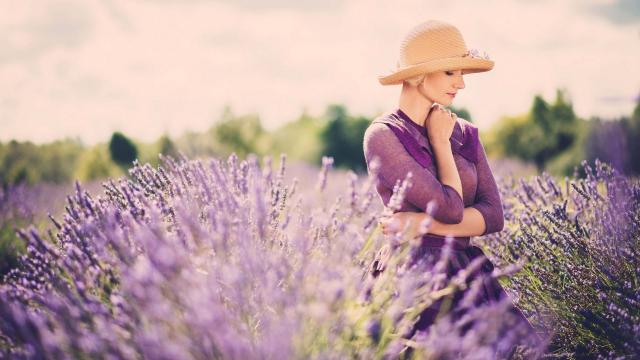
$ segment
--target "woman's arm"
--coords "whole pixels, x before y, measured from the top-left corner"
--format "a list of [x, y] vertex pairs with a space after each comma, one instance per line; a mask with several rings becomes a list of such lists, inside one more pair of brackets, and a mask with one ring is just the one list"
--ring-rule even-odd
[[[433, 219], [430, 227], [428, 233], [438, 235], [444, 236], [448, 235], [465, 237], [466, 236], [479, 236], [484, 234], [485, 230], [485, 222], [481, 213], [475, 207], [466, 207], [463, 212], [463, 219], [461, 223], [457, 224], [445, 224]], [[426, 217], [425, 213], [422, 218]]]
[[454, 188], [459, 194], [462, 199], [462, 189], [461, 180], [459, 174], [453, 155], [450, 141], [447, 139], [446, 141], [430, 142], [433, 149], [437, 167], [439, 180], [442, 184], [446, 184]]
[[463, 217], [464, 204], [460, 193], [450, 185], [442, 184], [433, 173], [416, 162], [406, 150], [394, 133], [385, 124], [371, 124], [364, 133], [363, 147], [368, 169], [373, 158], [377, 157], [379, 161], [378, 178], [386, 187], [392, 189], [398, 180], [404, 180], [408, 172], [412, 173], [411, 185], [405, 195], [405, 200], [424, 212], [429, 201], [434, 201], [437, 205], [433, 217], [442, 223], [453, 224], [461, 222]]
[[436, 220], [433, 221], [429, 233], [444, 236], [448, 234], [455, 236], [480, 236], [501, 231], [504, 226], [504, 218], [502, 204], [498, 188], [489, 165], [485, 151], [483, 146], [478, 138], [477, 147], [478, 161], [476, 165], [477, 175], [478, 180], [475, 200], [474, 204], [464, 209], [462, 221], [458, 224], [444, 224]]
[[[485, 230], [485, 222], [481, 213], [476, 209], [472, 207], [466, 207], [463, 212], [463, 221], [457, 224], [447, 224], [440, 222], [436, 219], [432, 219], [427, 232], [429, 234], [444, 236], [448, 235], [464, 237], [465, 236], [478, 236], [483, 234]], [[422, 221], [426, 219], [427, 214], [423, 212], [397, 212], [390, 217], [393, 219], [398, 219], [399, 223], [389, 228], [389, 231], [400, 231], [409, 221], [413, 222], [408, 232], [411, 236], [417, 235], [419, 230], [419, 226]], [[383, 232], [387, 230], [384, 228]]]
[[[438, 235], [445, 236], [449, 234], [453, 236], [482, 236], [491, 233], [497, 232], [502, 230], [504, 226], [504, 219], [502, 205], [498, 188], [489, 166], [485, 151], [480, 141], [477, 141], [478, 161], [476, 166], [478, 182], [476, 193], [475, 202], [472, 206], [464, 208], [463, 213], [462, 222], [455, 224], [448, 224], [438, 221], [438, 219], [432, 219], [428, 233]], [[414, 227], [413, 231], [417, 231], [417, 225], [428, 216], [424, 213], [412, 212], [401, 212], [393, 215], [401, 218], [401, 224], [412, 218], [414, 222]]]
[[477, 152], [478, 160], [476, 165], [477, 175], [477, 188], [474, 203], [471, 207], [477, 210], [481, 213], [486, 225], [485, 230], [479, 235], [484, 235], [501, 231], [504, 227], [504, 217], [502, 203], [499, 190], [488, 162], [484, 147], [478, 137], [477, 146]]

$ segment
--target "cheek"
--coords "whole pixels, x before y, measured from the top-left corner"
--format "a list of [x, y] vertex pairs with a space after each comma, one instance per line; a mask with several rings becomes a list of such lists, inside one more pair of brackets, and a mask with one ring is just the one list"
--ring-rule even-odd
[[433, 82], [431, 88], [432, 92], [435, 92], [440, 93], [445, 92], [449, 85], [449, 81], [446, 81], [449, 79], [438, 79], [438, 81], [437, 82]]

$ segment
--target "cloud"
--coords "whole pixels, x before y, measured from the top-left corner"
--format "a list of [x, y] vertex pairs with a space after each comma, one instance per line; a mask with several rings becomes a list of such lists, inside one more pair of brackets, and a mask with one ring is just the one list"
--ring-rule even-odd
[[[29, 2], [21, 2], [22, 12], [29, 12], [28, 18], [17, 24], [5, 20], [0, 26], [0, 65], [12, 62], [26, 62], [38, 59], [45, 54], [58, 48], [74, 48], [85, 44], [91, 36], [92, 26], [91, 14], [82, 2], [50, 2], [44, 5], [40, 11], [34, 10], [40, 7], [39, 3]], [[5, 16], [12, 12], [5, 12]]]
[[601, 16], [610, 21], [613, 25], [622, 24], [630, 24], [634, 23], [636, 24], [640, 23], [640, 2], [636, 0], [610, 0], [612, 1], [597, 2], [594, 4], [586, 4], [587, 8], [595, 14]]
[[[557, 88], [567, 88], [579, 116], [614, 116], [631, 113], [633, 101], [603, 101], [602, 97], [631, 98], [639, 91], [640, 70], [635, 66], [640, 50], [637, 26], [631, 23], [614, 23], [588, 10], [577, 0], [564, 2], [495, 0], [486, 2], [464, 1], [402, 1], [362, 0], [322, 2], [265, 1], [259, 8], [249, 1], [132, 1], [116, 0], [72, 1], [33, 0], [8, 11], [0, 11], [0, 123], [0, 141], [12, 138], [47, 141], [66, 136], [79, 136], [89, 143], [107, 140], [116, 129], [143, 141], [154, 140], [165, 131], [175, 136], [187, 130], [204, 130], [213, 124], [227, 103], [235, 113], [257, 112], [265, 126], [271, 129], [295, 118], [305, 109], [318, 116], [331, 103], [345, 103], [352, 113], [372, 116], [397, 106], [399, 87], [379, 85], [376, 77], [396, 65], [398, 45], [408, 28], [431, 17], [449, 22], [460, 28], [468, 47], [487, 51], [497, 63], [493, 71], [465, 76], [466, 88], [460, 92], [454, 105], [466, 107], [482, 129], [503, 115], [527, 111], [535, 93], [553, 101]], [[590, 1], [591, 6], [607, 4], [601, 1]]]
[[334, 11], [344, 4], [346, 0], [325, 0], [321, 1], [315, 0], [272, 0], [268, 1], [260, 0], [147, 0], [147, 1], [160, 4], [165, 3], [170, 3], [189, 4], [198, 3], [217, 2], [229, 4], [245, 11], [256, 12], [267, 11], [277, 9], [285, 9], [307, 11]]

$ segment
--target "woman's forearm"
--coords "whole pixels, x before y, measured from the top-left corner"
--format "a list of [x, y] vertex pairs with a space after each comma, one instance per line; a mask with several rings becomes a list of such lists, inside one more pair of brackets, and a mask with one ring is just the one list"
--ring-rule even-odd
[[448, 185], [455, 189], [457, 191], [461, 198], [463, 198], [461, 181], [457, 167], [451, 149], [451, 144], [448, 140], [441, 142], [432, 142], [431, 144], [434, 151], [438, 173], [438, 177], [441, 183]]
[[484, 233], [486, 224], [482, 214], [476, 209], [472, 207], [466, 207], [463, 211], [463, 218], [461, 222], [456, 224], [447, 224], [439, 222], [433, 218], [428, 233], [438, 235], [445, 236], [449, 234], [453, 236], [478, 236]]

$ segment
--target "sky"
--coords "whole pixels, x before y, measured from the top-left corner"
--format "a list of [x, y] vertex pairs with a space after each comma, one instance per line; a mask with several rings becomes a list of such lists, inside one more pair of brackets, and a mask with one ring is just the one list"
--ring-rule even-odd
[[401, 40], [411, 27], [430, 18], [447, 22], [459, 28], [468, 47], [487, 52], [495, 64], [492, 71], [465, 75], [466, 88], [460, 91], [452, 106], [467, 108], [482, 131], [501, 117], [527, 112], [536, 93], [553, 102], [557, 88], [566, 90], [578, 116], [611, 118], [630, 114], [640, 91], [640, 0], [485, 0], [481, 1], [347, 0], [0, 0], [0, 142], [11, 139], [47, 142], [66, 137], [77, 137], [87, 144], [106, 142], [115, 130], [141, 141], [153, 141], [164, 133], [177, 137], [186, 131], [204, 131], [214, 124], [227, 104], [235, 115], [257, 113], [268, 131], [299, 117], [303, 111], [316, 116], [322, 115], [329, 104], [343, 103], [351, 114], [372, 117], [397, 107], [400, 86], [380, 86], [376, 76], [390, 72], [396, 64]]

